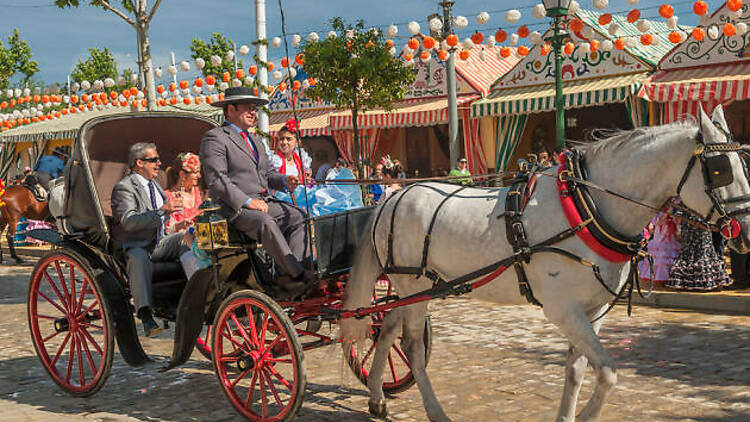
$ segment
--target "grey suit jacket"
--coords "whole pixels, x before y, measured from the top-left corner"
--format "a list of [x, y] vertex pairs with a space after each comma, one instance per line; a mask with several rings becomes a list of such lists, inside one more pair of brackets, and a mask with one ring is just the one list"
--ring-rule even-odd
[[226, 124], [206, 132], [201, 143], [200, 154], [204, 179], [209, 189], [211, 199], [221, 205], [223, 214], [231, 220], [238, 215], [244, 204], [249, 198], [262, 198], [269, 195], [268, 189], [285, 190], [285, 176], [275, 170], [269, 160], [263, 143], [258, 137], [253, 137], [255, 146], [259, 152], [257, 161], [242, 137], [232, 126]]
[[[112, 211], [115, 222], [112, 232], [115, 243], [125, 249], [136, 247], [149, 248], [155, 245], [158, 228], [162, 225], [161, 212], [152, 209], [150, 194], [139, 182], [134, 173], [125, 177], [114, 187], [111, 198]], [[161, 195], [164, 202], [166, 202], [166, 196], [160, 185], [155, 181], [157, 192]]]

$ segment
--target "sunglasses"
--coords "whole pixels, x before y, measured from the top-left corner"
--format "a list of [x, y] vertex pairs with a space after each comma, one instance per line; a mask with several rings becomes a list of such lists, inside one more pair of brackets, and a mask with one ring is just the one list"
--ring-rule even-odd
[[464, 163], [465, 164], [469, 162], [466, 160], [461, 160], [457, 162], [462, 163]]
[[153, 163], [160, 162], [160, 157], [158, 156], [155, 157], [145, 158], [140, 159], [141, 161]]

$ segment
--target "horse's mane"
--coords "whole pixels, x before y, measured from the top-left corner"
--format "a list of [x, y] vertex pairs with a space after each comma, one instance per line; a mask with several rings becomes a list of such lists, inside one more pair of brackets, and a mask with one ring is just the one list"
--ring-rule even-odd
[[592, 131], [586, 138], [587, 142], [578, 144], [575, 148], [582, 153], [589, 157], [594, 157], [599, 155], [617, 151], [622, 152], [638, 150], [645, 148], [654, 143], [655, 139], [663, 138], [667, 135], [675, 135], [675, 132], [691, 132], [698, 129], [695, 119], [690, 116], [682, 120], [670, 124], [657, 126], [638, 128], [630, 130], [602, 129]]

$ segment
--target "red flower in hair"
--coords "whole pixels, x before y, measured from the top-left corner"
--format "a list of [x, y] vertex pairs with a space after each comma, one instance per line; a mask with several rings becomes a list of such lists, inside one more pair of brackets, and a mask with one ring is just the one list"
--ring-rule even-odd
[[295, 118], [291, 118], [286, 122], [285, 127], [289, 132], [296, 133], [298, 132], [298, 123], [296, 119]]

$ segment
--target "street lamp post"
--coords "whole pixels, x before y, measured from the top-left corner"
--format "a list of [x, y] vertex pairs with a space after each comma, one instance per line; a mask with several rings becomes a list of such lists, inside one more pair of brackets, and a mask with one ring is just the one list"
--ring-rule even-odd
[[556, 92], [555, 99], [556, 121], [556, 147], [561, 147], [565, 145], [565, 128], [564, 103], [562, 73], [562, 65], [563, 59], [562, 50], [564, 42], [568, 35], [562, 28], [562, 23], [563, 17], [567, 16], [570, 4], [570, 0], [542, 0], [547, 12], [547, 16], [553, 18], [554, 22], [553, 29], [553, 34], [550, 40], [554, 50], [555, 62], [555, 84]]
[[[456, 48], [450, 48], [447, 66], [447, 83], [448, 99], [449, 129], [449, 147], [451, 168], [454, 168], [457, 164], [459, 152], [458, 135], [458, 120], [456, 82], [455, 57]], [[453, 0], [444, 0], [438, 4], [443, 8], [443, 19], [442, 37], [443, 41], [449, 35], [453, 33], [452, 24], [452, 8], [455, 3]]]

